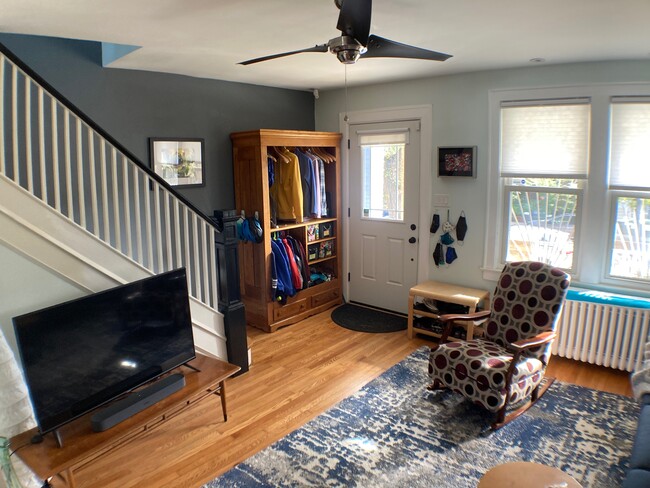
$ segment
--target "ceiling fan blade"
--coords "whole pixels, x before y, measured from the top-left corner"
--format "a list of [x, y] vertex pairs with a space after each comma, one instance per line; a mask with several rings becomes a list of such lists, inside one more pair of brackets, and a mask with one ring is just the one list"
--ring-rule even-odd
[[342, 0], [342, 2], [337, 27], [343, 34], [354, 38], [364, 46], [366, 46], [368, 41], [370, 29], [372, 5], [372, 0]]
[[408, 58], [440, 61], [444, 61], [453, 56], [446, 54], [420, 48], [404, 44], [374, 35], [370, 35], [368, 40], [367, 51], [360, 56], [363, 58], [381, 57]]
[[269, 60], [287, 56], [301, 53], [312, 52], [328, 52], [328, 47], [327, 43], [322, 45], [317, 45], [313, 47], [294, 51], [271, 55], [258, 58], [252, 59], [238, 63], [242, 65], [247, 65]]

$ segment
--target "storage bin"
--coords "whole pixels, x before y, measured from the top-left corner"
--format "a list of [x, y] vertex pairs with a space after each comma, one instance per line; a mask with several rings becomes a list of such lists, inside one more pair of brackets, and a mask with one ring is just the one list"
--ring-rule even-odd
[[321, 223], [320, 226], [320, 237], [321, 239], [331, 237], [334, 235], [334, 230], [333, 223], [331, 222], [327, 222], [325, 223]]
[[319, 225], [317, 224], [307, 225], [307, 240], [308, 242], [312, 242], [317, 240], [320, 238]]
[[319, 257], [319, 246], [316, 244], [312, 245], [308, 245], [308, 261], [312, 261], [318, 259]]

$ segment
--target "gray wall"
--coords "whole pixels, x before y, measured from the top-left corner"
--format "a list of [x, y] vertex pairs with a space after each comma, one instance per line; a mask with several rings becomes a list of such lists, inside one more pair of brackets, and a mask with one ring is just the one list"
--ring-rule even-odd
[[196, 137], [205, 139], [207, 183], [205, 187], [180, 190], [184, 196], [205, 213], [211, 215], [214, 209], [234, 207], [234, 197], [231, 144], [228, 136], [231, 132], [261, 128], [314, 130], [314, 101], [312, 93], [152, 72], [103, 68], [101, 64], [101, 43], [95, 42], [10, 34], [0, 34], [0, 41], [70, 101], [148, 166], [148, 137]]
[[18, 360], [18, 355], [13, 328], [12, 318], [45, 307], [83, 296], [87, 293], [82, 290], [20, 254], [0, 242], [0, 264], [3, 276], [0, 280], [0, 329]]
[[[400, 106], [431, 105], [433, 114], [432, 142], [434, 155], [436, 146], [478, 146], [477, 178], [438, 178], [436, 165], [431, 163], [430, 194], [448, 194], [452, 220], [455, 224], [462, 209], [466, 212], [469, 229], [464, 245], [455, 247], [459, 257], [451, 266], [436, 268], [431, 257], [439, 233], [428, 241], [421, 244], [429, 247], [428, 272], [430, 279], [492, 290], [494, 283], [483, 280], [481, 268], [483, 264], [486, 210], [488, 190], [488, 151], [489, 145], [488, 94], [492, 90], [607, 83], [650, 82], [650, 61], [583, 63], [488, 71], [348, 88], [348, 111], [358, 111]], [[339, 131], [339, 115], [346, 107], [344, 90], [321, 92], [315, 108], [316, 130]], [[430, 220], [433, 208], [422, 208]], [[446, 211], [441, 217], [446, 220]]]

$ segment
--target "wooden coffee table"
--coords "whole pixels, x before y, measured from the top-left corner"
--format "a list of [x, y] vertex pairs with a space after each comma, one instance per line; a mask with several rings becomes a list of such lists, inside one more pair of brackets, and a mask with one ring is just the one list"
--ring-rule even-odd
[[557, 468], [532, 462], [511, 462], [496, 466], [488, 471], [481, 479], [477, 488], [548, 488], [552, 487], [573, 488], [581, 488], [581, 486], [574, 478]]

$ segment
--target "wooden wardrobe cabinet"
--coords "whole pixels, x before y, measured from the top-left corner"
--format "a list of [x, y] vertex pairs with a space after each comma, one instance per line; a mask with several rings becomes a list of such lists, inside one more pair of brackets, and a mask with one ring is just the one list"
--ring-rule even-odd
[[[283, 326], [295, 323], [307, 317], [323, 311], [342, 302], [341, 282], [340, 169], [340, 143], [341, 137], [340, 133], [262, 129], [232, 134], [236, 207], [248, 217], [257, 212], [264, 232], [264, 239], [262, 243], [241, 242], [239, 246], [241, 291], [246, 313], [247, 323], [268, 332], [272, 332]], [[303, 222], [279, 223], [278, 227], [271, 228], [270, 191], [268, 177], [268, 147], [305, 148], [320, 148], [334, 157], [334, 161], [324, 165], [326, 190], [330, 195], [327, 218], [305, 218]], [[299, 291], [283, 305], [274, 300], [271, 287], [271, 269], [272, 263], [271, 236], [277, 232], [289, 234], [302, 243], [308, 256], [309, 266], [332, 276], [330, 280]], [[328, 235], [314, 240], [313, 231], [316, 227], [330, 231]]]

